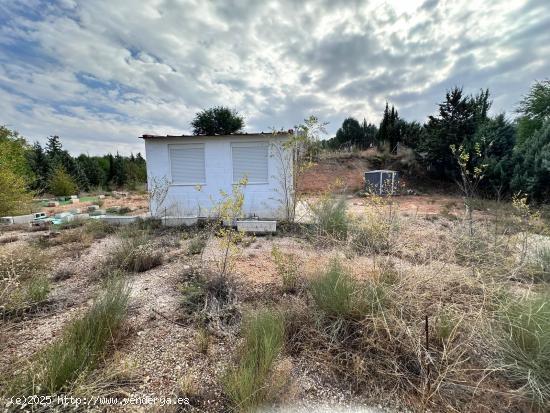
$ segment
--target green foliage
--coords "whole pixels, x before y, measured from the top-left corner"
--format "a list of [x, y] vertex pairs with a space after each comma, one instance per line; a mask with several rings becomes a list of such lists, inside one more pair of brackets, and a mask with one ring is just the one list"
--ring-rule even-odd
[[541, 405], [550, 402], [550, 297], [546, 295], [535, 295], [519, 300], [508, 298], [502, 304], [495, 321], [495, 342], [498, 355], [500, 359], [500, 367], [504, 369], [509, 377], [521, 386], [520, 390], [528, 395], [537, 403]]
[[415, 121], [407, 122], [406, 120], [400, 119], [399, 122], [399, 127], [401, 136], [401, 140], [403, 144], [412, 149], [417, 150], [423, 141], [424, 137], [425, 130], [421, 124]]
[[317, 235], [341, 241], [346, 239], [348, 231], [349, 219], [347, 213], [347, 207], [345, 198], [341, 197], [335, 197], [329, 194], [327, 194], [309, 205], [313, 218], [314, 227]]
[[197, 113], [194, 119], [191, 123], [194, 135], [227, 135], [241, 131], [244, 126], [244, 119], [234, 110], [221, 106], [211, 108]]
[[36, 360], [28, 371], [14, 380], [8, 392], [12, 395], [55, 394], [68, 388], [75, 379], [82, 373], [91, 370], [105, 354], [109, 344], [116, 335], [126, 315], [129, 296], [129, 289], [125, 281], [118, 276], [108, 279], [101, 294], [94, 302], [92, 306], [83, 316], [72, 321], [64, 330], [61, 337], [39, 354]]
[[399, 224], [396, 211], [397, 209], [391, 197], [380, 196], [374, 193], [370, 193], [367, 198], [365, 210], [360, 218], [354, 218], [350, 226], [350, 230], [348, 236], [349, 243], [352, 251], [358, 254], [371, 254], [388, 253], [392, 246], [395, 237], [399, 229]]
[[454, 88], [446, 93], [446, 100], [439, 105], [439, 116], [430, 116], [426, 128], [426, 132], [425, 139], [422, 143], [420, 150], [426, 153], [425, 160], [433, 171], [441, 177], [453, 178], [456, 177], [458, 172], [456, 166], [453, 155], [450, 149], [452, 144], [458, 147], [471, 138], [475, 131], [475, 109], [469, 97], [464, 96], [461, 88]]
[[46, 299], [50, 291], [50, 283], [48, 278], [44, 276], [32, 277], [27, 284], [26, 289], [26, 293], [27, 301], [31, 303], [35, 303], [40, 302]]
[[[127, 158], [117, 153], [115, 157], [110, 154], [103, 156], [90, 156], [83, 154], [73, 158], [63, 147], [59, 136], [50, 136], [44, 148], [37, 142], [31, 147], [25, 144], [26, 170], [34, 172], [30, 175], [27, 171], [21, 175], [29, 176], [30, 187], [40, 193], [46, 191], [51, 180], [59, 168], [63, 168], [77, 187], [82, 191], [114, 185], [118, 187], [135, 187], [139, 184], [146, 182], [146, 165], [145, 160], [140, 153], [132, 154]], [[10, 131], [14, 137], [18, 135]]]
[[17, 133], [0, 125], [0, 216], [29, 212], [29, 206], [32, 199], [32, 195], [28, 190], [29, 184], [32, 180], [33, 175], [26, 161], [26, 154], [29, 149], [28, 145], [24, 139], [20, 137]]
[[518, 120], [518, 144], [520, 147], [525, 146], [537, 130], [541, 128], [543, 123], [550, 118], [550, 80], [537, 81], [532, 85], [528, 94], [524, 96], [520, 103], [517, 112], [522, 115]]
[[206, 246], [207, 240], [205, 236], [201, 235], [196, 236], [190, 240], [187, 249], [187, 254], [190, 255], [196, 255], [201, 254], [204, 249]]
[[364, 136], [362, 127], [356, 119], [352, 118], [348, 118], [343, 121], [342, 126], [338, 130], [336, 134], [336, 144], [340, 147], [344, 145], [362, 147], [363, 143]]
[[243, 412], [253, 411], [266, 402], [273, 389], [269, 382], [270, 375], [274, 361], [281, 351], [284, 343], [284, 325], [282, 316], [278, 313], [268, 309], [252, 315], [245, 323], [242, 334], [244, 338], [244, 342], [240, 351], [240, 356], [237, 366], [228, 368], [224, 380], [224, 391], [233, 404], [235, 410]]
[[517, 155], [518, 159], [514, 171], [514, 176], [511, 183], [512, 190], [517, 191], [521, 191], [530, 195], [537, 200], [544, 201], [550, 199], [550, 119], [543, 123], [541, 128], [535, 131], [525, 144], [520, 144], [517, 148]]
[[339, 149], [347, 147], [353, 147], [359, 149], [365, 149], [370, 147], [375, 142], [378, 129], [375, 125], [368, 123], [365, 118], [361, 125], [356, 119], [349, 117], [344, 120], [342, 125], [338, 130], [335, 137], [322, 142], [323, 147], [334, 149]]
[[[15, 173], [4, 164], [0, 164], [0, 216], [14, 215], [26, 212], [30, 212], [30, 206], [32, 199], [32, 194], [27, 191], [27, 185], [23, 177]], [[2, 151], [1, 142], [0, 144], [0, 152]]]
[[33, 171], [28, 165], [26, 157], [30, 148], [26, 140], [17, 133], [3, 126], [0, 126], [0, 167], [11, 170], [14, 174], [23, 178], [26, 182], [30, 182], [34, 177]]
[[59, 166], [54, 169], [51, 175], [48, 186], [50, 192], [56, 196], [67, 196], [79, 193], [78, 192], [78, 188], [70, 175], [66, 171], [63, 166]]
[[273, 246], [271, 253], [276, 266], [277, 272], [281, 278], [284, 292], [295, 292], [299, 286], [299, 274], [300, 268], [297, 256], [293, 254], [284, 253], [275, 246]]
[[[512, 176], [510, 172], [514, 169], [513, 150], [516, 138], [516, 134], [514, 126], [504, 118], [504, 114], [500, 114], [494, 118], [486, 120], [477, 130], [472, 140], [469, 144], [469, 152], [473, 155], [470, 164], [470, 168], [479, 167], [484, 164], [484, 179], [482, 183], [484, 188], [488, 191], [495, 191], [499, 194], [504, 194], [508, 192], [511, 178]], [[474, 148], [478, 144], [480, 156], [478, 156]]]
[[369, 283], [366, 285], [361, 285], [352, 277], [347, 269], [343, 266], [339, 260], [333, 258], [326, 272], [316, 279], [311, 282], [310, 289], [314, 302], [321, 311], [331, 318], [336, 318], [353, 320], [362, 318], [369, 314], [375, 313], [383, 306], [386, 295], [384, 284]]
[[389, 147], [390, 153], [395, 153], [397, 149], [397, 145], [401, 140], [401, 132], [399, 115], [392, 104], [391, 110], [390, 111], [387, 101], [385, 108], [382, 121], [381, 121], [377, 137], [377, 144], [380, 148], [386, 145]]
[[84, 233], [91, 235], [93, 239], [101, 239], [106, 237], [107, 235], [112, 234], [116, 231], [116, 226], [109, 224], [102, 220], [98, 220], [92, 219], [93, 220], [88, 220], [85, 224], [83, 228]]
[[453, 336], [458, 325], [458, 321], [455, 317], [451, 312], [447, 310], [443, 310], [438, 315], [435, 323], [435, 327], [436, 337], [440, 339], [443, 342], [447, 342]]

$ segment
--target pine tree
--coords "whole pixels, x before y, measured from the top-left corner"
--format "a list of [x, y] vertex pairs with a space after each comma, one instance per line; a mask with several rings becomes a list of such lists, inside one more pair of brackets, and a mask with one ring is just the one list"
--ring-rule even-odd
[[118, 187], [124, 186], [127, 181], [126, 171], [124, 165], [124, 160], [121, 155], [117, 152], [116, 156], [115, 156], [112, 164], [113, 166], [113, 183]]
[[439, 116], [430, 116], [428, 122], [425, 127], [426, 131], [425, 138], [421, 146], [420, 150], [425, 153], [425, 160], [430, 170], [440, 177], [455, 178], [458, 172], [458, 168], [451, 150], [451, 145], [458, 147], [472, 138], [475, 131], [475, 108], [470, 98], [463, 96], [463, 92], [461, 88], [456, 87], [446, 93], [445, 101], [439, 104]]
[[47, 185], [49, 170], [50, 169], [48, 159], [44, 150], [39, 142], [35, 142], [32, 147], [29, 151], [27, 155], [27, 159], [30, 169], [35, 173], [35, 178], [31, 185], [31, 188], [38, 191], [38, 192], [42, 192], [47, 189]]
[[374, 124], [368, 123], [367, 122], [365, 118], [362, 125], [363, 139], [363, 141], [361, 146], [364, 150], [370, 147], [375, 144], [378, 131], [378, 129]]
[[389, 140], [389, 136], [390, 118], [390, 114], [389, 109], [387, 101], [384, 111], [383, 118], [380, 124], [376, 141], [376, 143], [379, 149]]
[[393, 105], [392, 106], [391, 111], [389, 116], [388, 135], [389, 148], [391, 153], [396, 153], [398, 144], [401, 139], [401, 133], [398, 113], [395, 109]]
[[46, 145], [46, 149], [45, 151], [47, 155], [50, 159], [53, 159], [59, 156], [63, 151], [61, 142], [59, 136], [55, 135], [49, 137]]

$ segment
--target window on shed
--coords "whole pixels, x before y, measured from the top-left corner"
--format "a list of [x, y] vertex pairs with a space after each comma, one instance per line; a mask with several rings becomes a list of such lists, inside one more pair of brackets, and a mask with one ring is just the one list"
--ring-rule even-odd
[[264, 142], [250, 142], [242, 143], [232, 143], [233, 182], [236, 183], [240, 182], [242, 178], [247, 177], [249, 183], [268, 183], [268, 144]]
[[205, 183], [205, 163], [204, 144], [191, 144], [169, 145], [170, 161], [171, 176], [173, 184], [187, 184], [192, 185]]

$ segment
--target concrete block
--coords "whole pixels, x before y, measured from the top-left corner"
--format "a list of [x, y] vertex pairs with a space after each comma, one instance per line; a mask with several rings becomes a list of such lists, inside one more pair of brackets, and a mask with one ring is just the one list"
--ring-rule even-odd
[[137, 216], [128, 216], [110, 215], [106, 215], [99, 218], [99, 219], [105, 222], [110, 224], [121, 225], [126, 225], [134, 222], [140, 218]]
[[16, 224], [28, 224], [34, 220], [34, 214], [29, 214], [27, 215], [13, 216], [13, 223]]
[[73, 199], [78, 199], [78, 195], [71, 195], [70, 198]]
[[98, 199], [105, 199], [105, 195], [101, 194], [102, 195], [98, 195]]
[[107, 212], [103, 209], [97, 209], [93, 211], [89, 211], [91, 217], [92, 216], [99, 216], [107, 214], [105, 213]]
[[161, 220], [162, 224], [166, 226], [190, 226], [196, 224], [198, 221], [198, 217], [182, 217], [168, 216], [161, 218]]
[[57, 201], [49, 201], [46, 206], [49, 207], [55, 207], [59, 206], [59, 202]]
[[5, 225], [13, 225], [14, 223], [13, 217], [9, 216], [5, 216], [7, 217], [0, 217], [0, 224]]
[[74, 204], [76, 203], [80, 203], [80, 200], [78, 198], [74, 199], [76, 198], [71, 198], [70, 201], [70, 203]]
[[276, 221], [252, 220], [238, 220], [236, 224], [237, 224], [237, 230], [247, 233], [272, 233], [276, 232]]

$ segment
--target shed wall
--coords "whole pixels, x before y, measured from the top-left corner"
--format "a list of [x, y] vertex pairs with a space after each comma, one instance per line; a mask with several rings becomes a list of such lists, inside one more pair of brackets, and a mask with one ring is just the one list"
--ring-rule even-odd
[[[231, 144], [239, 142], [265, 142], [269, 144], [268, 168], [268, 183], [250, 183], [244, 189], [244, 202], [243, 211], [246, 216], [257, 216], [261, 218], [284, 218], [283, 210], [280, 201], [280, 180], [282, 165], [272, 145], [279, 145], [286, 140], [288, 136], [279, 137], [272, 135], [249, 135], [245, 137], [213, 137], [157, 138], [145, 140], [149, 192], [154, 185], [160, 185], [164, 182], [168, 183], [168, 191], [164, 202], [158, 203], [153, 199], [149, 208], [154, 216], [206, 216], [210, 215], [215, 204], [221, 199], [220, 190], [232, 193], [233, 169]], [[194, 185], [172, 184], [168, 144], [205, 143], [205, 184], [201, 186], [200, 190]]]

